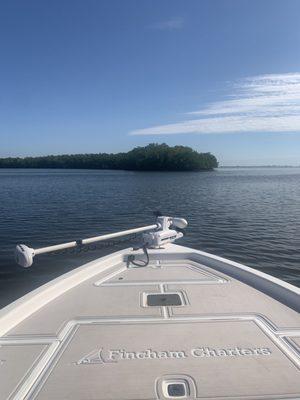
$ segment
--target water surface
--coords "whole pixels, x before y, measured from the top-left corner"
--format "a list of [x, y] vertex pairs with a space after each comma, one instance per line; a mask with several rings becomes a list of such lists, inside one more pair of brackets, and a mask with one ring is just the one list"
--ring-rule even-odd
[[[179, 243], [229, 258], [273, 275], [300, 287], [300, 168], [225, 168], [210, 172], [170, 172], [164, 173], [112, 171], [72, 170], [0, 170], [0, 306], [4, 306], [32, 289], [81, 264], [112, 251], [105, 248], [78, 254], [45, 255], [36, 257], [34, 265], [29, 269], [22, 269], [15, 264], [12, 253], [16, 243], [25, 243], [33, 248], [154, 223], [153, 210], [160, 210], [165, 214], [184, 217], [190, 222], [185, 236]], [[117, 251], [120, 245], [112, 249]]]

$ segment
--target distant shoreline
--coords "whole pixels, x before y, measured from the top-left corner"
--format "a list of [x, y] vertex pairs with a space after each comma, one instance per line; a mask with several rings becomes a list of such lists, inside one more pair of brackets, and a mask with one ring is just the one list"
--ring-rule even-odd
[[223, 166], [221, 165], [217, 168], [221, 169], [232, 168], [237, 168], [235, 169], [242, 168], [250, 168], [248, 169], [255, 168], [291, 168], [300, 168], [300, 165], [295, 166], [291, 165], [264, 165], [246, 166]]
[[35, 157], [16, 157], [0, 158], [0, 168], [23, 168], [46, 169], [76, 169], [113, 170], [146, 171], [208, 171], [218, 167], [218, 162], [215, 156], [210, 153], [200, 153], [187, 146], [175, 146], [171, 147], [166, 144], [157, 144], [153, 143], [143, 147], [137, 147], [132, 150], [125, 153], [117, 153], [113, 154], [103, 153], [54, 155]]

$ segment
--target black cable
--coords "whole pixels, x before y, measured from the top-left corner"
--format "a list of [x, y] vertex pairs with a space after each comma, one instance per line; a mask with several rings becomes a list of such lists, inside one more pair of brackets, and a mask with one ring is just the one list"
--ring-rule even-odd
[[146, 244], [145, 246], [144, 244], [142, 248], [147, 260], [145, 260], [133, 261], [135, 260], [135, 256], [133, 255], [130, 256], [128, 260], [130, 264], [132, 264], [136, 267], [146, 267], [149, 263], [149, 256], [147, 248]]

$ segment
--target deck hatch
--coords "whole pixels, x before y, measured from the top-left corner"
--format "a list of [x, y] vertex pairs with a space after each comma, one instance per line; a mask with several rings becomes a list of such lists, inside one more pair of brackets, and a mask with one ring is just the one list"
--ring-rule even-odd
[[146, 302], [147, 306], [178, 306], [182, 305], [182, 301], [180, 295], [176, 293], [170, 293], [172, 294], [165, 293], [161, 293], [163, 294], [148, 294], [147, 296], [147, 300]]
[[167, 387], [167, 391], [168, 397], [173, 398], [181, 398], [186, 397], [186, 388], [184, 384], [185, 383], [169, 383]]

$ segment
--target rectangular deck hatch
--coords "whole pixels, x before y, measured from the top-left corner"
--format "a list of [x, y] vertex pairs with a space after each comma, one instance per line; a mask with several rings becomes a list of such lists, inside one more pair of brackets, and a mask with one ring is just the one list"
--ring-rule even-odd
[[173, 293], [171, 294], [163, 293], [161, 294], [148, 294], [147, 297], [147, 305], [150, 306], [178, 306], [182, 305], [182, 301], [180, 296], [178, 295], [180, 294]]
[[167, 393], [168, 397], [173, 398], [182, 398], [186, 397], [186, 388], [184, 384], [182, 383], [169, 383], [167, 387]]

